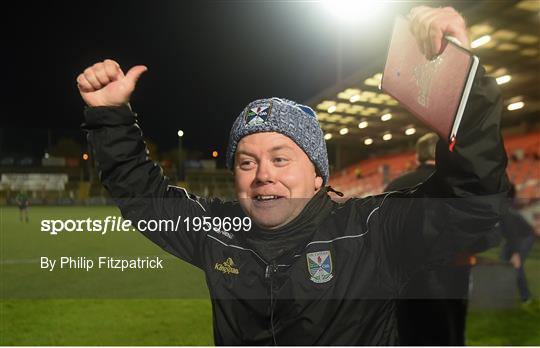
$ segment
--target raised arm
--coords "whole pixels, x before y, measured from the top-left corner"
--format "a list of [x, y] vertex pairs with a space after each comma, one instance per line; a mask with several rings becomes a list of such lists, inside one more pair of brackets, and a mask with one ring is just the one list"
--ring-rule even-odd
[[[80, 94], [88, 106], [85, 110], [85, 122], [82, 126], [87, 133], [88, 142], [91, 146], [101, 181], [117, 204], [125, 218], [133, 221], [165, 219], [176, 221], [181, 217], [210, 215], [213, 204], [188, 194], [184, 189], [169, 185], [168, 179], [164, 176], [160, 167], [149, 158], [147, 149], [142, 136], [142, 132], [137, 123], [137, 116], [130, 110], [129, 99], [141, 74], [147, 69], [143, 66], [135, 66], [124, 75], [118, 64], [111, 60], [106, 60], [87, 69], [77, 78]], [[180, 222], [178, 230], [164, 230], [156, 232], [141, 232], [165, 250], [197, 266], [199, 265], [199, 252], [203, 238], [203, 232], [184, 231]]]
[[[494, 79], [485, 76], [485, 70], [480, 66], [475, 77], [473, 86], [456, 139], [456, 143], [451, 146], [444, 139], [440, 140], [437, 147], [436, 162], [437, 170], [430, 184], [425, 187], [426, 192], [436, 196], [455, 197], [464, 197], [480, 195], [490, 195], [506, 192], [509, 187], [505, 172], [507, 161], [500, 130], [501, 113], [502, 103], [499, 89]], [[411, 21], [411, 30], [417, 38], [420, 46], [426, 56], [431, 57], [438, 54], [443, 48], [442, 42], [445, 35], [455, 37], [465, 49], [470, 47], [465, 21], [461, 15], [452, 8], [430, 8], [421, 6], [412, 10], [410, 15]]]
[[[383, 233], [376, 237], [395, 275], [402, 280], [419, 268], [449, 262], [459, 253], [476, 250], [486, 244], [505, 210], [506, 192], [509, 187], [505, 171], [507, 161], [500, 132], [501, 110], [501, 96], [494, 79], [484, 76], [483, 68], [478, 69], [454, 147], [442, 139], [438, 142], [436, 158], [437, 170], [425, 183], [407, 192], [389, 193], [378, 211], [378, 222], [382, 227]], [[441, 41], [444, 35], [451, 35], [459, 39], [463, 46], [469, 46], [464, 20], [455, 10], [446, 8], [440, 9], [421, 7], [411, 11], [411, 30], [417, 38], [419, 45], [428, 58], [438, 54], [442, 46]]]

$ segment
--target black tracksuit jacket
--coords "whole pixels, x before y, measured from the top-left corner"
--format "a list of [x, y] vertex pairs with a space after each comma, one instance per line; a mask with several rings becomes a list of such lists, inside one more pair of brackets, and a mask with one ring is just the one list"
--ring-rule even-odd
[[[419, 270], [443, 264], [453, 258], [453, 254], [473, 244], [491, 232], [502, 214], [508, 185], [505, 172], [506, 158], [500, 133], [501, 99], [496, 83], [478, 71], [453, 152], [443, 140], [437, 146], [437, 172], [424, 184], [413, 190], [395, 192], [333, 204], [331, 213], [318, 226], [307, 243], [275, 260], [264, 260], [247, 242], [244, 233], [168, 231], [145, 233], [148, 238], [168, 252], [202, 269], [205, 273], [213, 307], [214, 340], [217, 345], [388, 345], [399, 344], [396, 325], [396, 299], [413, 274]], [[87, 133], [103, 184], [117, 202], [123, 216], [134, 221], [142, 219], [176, 219], [177, 215], [224, 217], [245, 216], [238, 203], [196, 197], [177, 187], [170, 185], [159, 166], [149, 158], [135, 114], [125, 107], [86, 108], [83, 128]], [[317, 265], [324, 276], [320, 282], [312, 281]], [[223, 272], [221, 265], [232, 262], [235, 272]]]

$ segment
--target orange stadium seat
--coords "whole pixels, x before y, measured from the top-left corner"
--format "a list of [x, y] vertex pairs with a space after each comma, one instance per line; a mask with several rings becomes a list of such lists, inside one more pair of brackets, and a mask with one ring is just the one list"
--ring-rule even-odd
[[[415, 153], [410, 151], [400, 154], [386, 155], [361, 161], [332, 174], [328, 183], [348, 197], [359, 197], [381, 193], [388, 182], [414, 168], [416, 162]], [[507, 169], [509, 178], [516, 186], [519, 197], [529, 199], [540, 199], [540, 130], [523, 135], [504, 136], [504, 144], [509, 160]], [[385, 178], [383, 173], [385, 166], [387, 174]]]

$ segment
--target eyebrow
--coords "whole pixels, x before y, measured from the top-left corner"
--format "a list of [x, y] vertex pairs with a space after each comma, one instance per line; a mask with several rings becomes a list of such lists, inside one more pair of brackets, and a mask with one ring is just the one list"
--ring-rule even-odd
[[[270, 152], [274, 152], [282, 150], [293, 150], [291, 149], [293, 148], [286, 144], [281, 144], [273, 147], [268, 151]], [[254, 153], [244, 150], [241, 150], [237, 151], [238, 156], [239, 155], [245, 155], [253, 157], [257, 157], [256, 156]]]
[[278, 145], [271, 148], [269, 152], [273, 152], [286, 149], [292, 150], [292, 149], [289, 145], [283, 144], [282, 145]]

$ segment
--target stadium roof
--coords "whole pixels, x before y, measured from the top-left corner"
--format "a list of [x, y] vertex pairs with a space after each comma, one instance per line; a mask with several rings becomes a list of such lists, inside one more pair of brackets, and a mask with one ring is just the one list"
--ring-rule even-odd
[[[471, 40], [476, 40], [473, 51], [480, 59], [488, 74], [498, 78], [501, 86], [505, 107], [503, 117], [503, 125], [507, 127], [533, 118], [540, 108], [540, 58], [539, 53], [540, 1], [482, 1], [464, 9], [464, 15], [468, 22]], [[380, 151], [394, 149], [399, 145], [412, 145], [417, 138], [429, 131], [394, 99], [379, 89], [384, 63], [384, 59], [366, 67], [307, 101], [318, 113], [319, 120], [329, 143], [369, 146]], [[506, 108], [513, 103], [514, 110], [510, 111]]]

